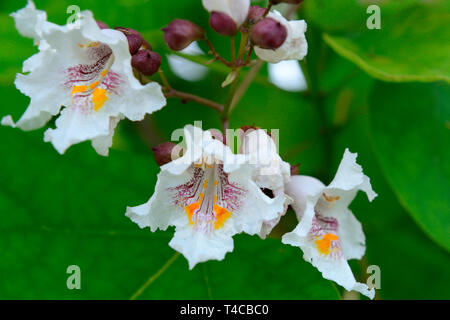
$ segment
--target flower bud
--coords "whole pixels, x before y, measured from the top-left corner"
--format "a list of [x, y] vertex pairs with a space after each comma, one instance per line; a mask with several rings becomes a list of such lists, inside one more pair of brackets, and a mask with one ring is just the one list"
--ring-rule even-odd
[[266, 9], [256, 5], [254, 5], [250, 7], [249, 12], [247, 19], [247, 20], [249, 24], [253, 24], [261, 18], [263, 17], [266, 11]]
[[271, 3], [276, 5], [277, 4], [282, 3], [295, 4], [299, 4], [304, 0], [270, 0]]
[[231, 17], [224, 13], [218, 12], [212, 12], [210, 18], [210, 24], [213, 29], [219, 34], [225, 36], [231, 36], [235, 35], [238, 29], [237, 25], [236, 24]]
[[290, 172], [291, 176], [298, 175], [299, 171], [299, 164], [295, 165], [291, 165], [290, 168]]
[[114, 29], [121, 31], [127, 38], [129, 46], [129, 50], [132, 55], [133, 55], [138, 52], [138, 51], [142, 45], [144, 40], [143, 38], [138, 31], [128, 28], [118, 27]]
[[108, 25], [105, 23], [101, 21], [97, 20], [96, 22], [100, 29], [109, 29]]
[[164, 39], [171, 50], [179, 51], [185, 48], [194, 41], [199, 40], [204, 38], [205, 34], [204, 30], [200, 27], [193, 23], [187, 20], [175, 19], [166, 27], [161, 30], [164, 32]]
[[175, 143], [171, 142], [167, 142], [160, 144], [157, 146], [152, 148], [154, 154], [154, 158], [156, 162], [159, 166], [161, 166], [170, 162], [173, 160], [172, 153], [177, 145]]
[[263, 49], [277, 49], [283, 44], [287, 37], [287, 31], [286, 27], [279, 22], [271, 18], [264, 18], [256, 24], [253, 28], [250, 36], [252, 43]]
[[139, 50], [136, 54], [132, 56], [131, 63], [133, 67], [146, 76], [150, 76], [157, 72], [161, 64], [161, 57], [158, 53], [147, 50]]

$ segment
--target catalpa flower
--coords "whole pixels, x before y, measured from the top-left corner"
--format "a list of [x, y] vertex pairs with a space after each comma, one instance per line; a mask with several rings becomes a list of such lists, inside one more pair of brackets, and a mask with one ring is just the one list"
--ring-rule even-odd
[[369, 178], [363, 174], [362, 169], [356, 162], [357, 154], [352, 154], [346, 149], [334, 180], [327, 186], [315, 178], [306, 176], [293, 176], [286, 186], [286, 191], [294, 200], [292, 205], [300, 222], [292, 232], [285, 234], [282, 238], [283, 243], [302, 248], [304, 259], [314, 265], [322, 274], [324, 278], [334, 281], [349, 291], [355, 290], [373, 299], [375, 293], [373, 289], [369, 290], [368, 286], [356, 281], [348, 264], [347, 259], [361, 259], [365, 252], [365, 237], [360, 223], [348, 208], [359, 190], [365, 191], [370, 202], [378, 195], [372, 190]]
[[26, 7], [12, 14], [18, 31], [24, 36], [33, 38], [39, 45], [39, 52], [24, 62], [23, 69], [24, 74], [18, 74], [15, 81], [16, 87], [24, 94], [31, 98], [30, 105], [16, 124], [9, 115], [2, 119], [2, 124], [20, 128], [24, 130], [32, 130], [44, 126], [53, 116], [58, 115], [55, 129], [48, 129], [44, 135], [44, 141], [52, 143], [59, 153], [64, 153], [69, 146], [87, 140], [92, 140], [92, 145], [100, 155], [107, 155], [115, 128], [120, 119], [125, 118], [135, 121], [142, 120], [146, 113], [151, 113], [163, 107], [166, 101], [159, 85], [151, 82], [143, 87], [133, 75], [127, 38], [121, 31], [107, 29], [100, 29], [89, 10], [81, 12], [76, 23], [62, 26], [47, 22], [45, 12], [36, 9], [33, 2], [29, 1]]
[[[277, 11], [275, 10], [269, 13], [266, 18], [256, 24], [252, 33], [252, 38], [256, 38], [256, 42], [261, 44], [254, 47], [255, 53], [260, 59], [272, 63], [277, 63], [284, 60], [301, 60], [307, 55], [308, 47], [305, 35], [307, 26], [305, 20], [298, 20], [288, 21]], [[284, 40], [281, 45], [279, 45], [277, 39], [272, 39], [273, 36], [277, 36], [280, 40]], [[271, 47], [272, 43], [276, 43], [275, 48]], [[274, 32], [278, 30], [280, 32]]]
[[263, 223], [259, 236], [264, 239], [278, 223], [287, 210], [287, 208], [291, 201], [291, 198], [285, 194], [284, 185], [290, 181], [290, 165], [282, 160], [278, 153], [278, 149], [273, 139], [265, 130], [259, 129], [247, 129], [241, 137], [242, 141], [241, 152], [248, 155], [250, 163], [255, 165], [252, 178], [255, 182], [264, 192], [274, 196], [284, 197], [284, 205], [282, 210], [277, 212], [277, 216], [273, 219]]
[[165, 230], [169, 226], [175, 226], [175, 233], [169, 245], [184, 255], [188, 261], [191, 270], [197, 263], [213, 259], [222, 260], [226, 253], [233, 250], [233, 235], [243, 232], [252, 235], [259, 233], [264, 222], [275, 218], [284, 207], [284, 196], [271, 198], [265, 195], [252, 178], [254, 166], [250, 165], [246, 155], [234, 154], [222, 141], [213, 138], [210, 131], [203, 131], [199, 128], [189, 125], [184, 128], [184, 149], [183, 156], [162, 166], [158, 178], [154, 193], [148, 202], [140, 206], [127, 208], [126, 215], [142, 228], [149, 227], [152, 232], [158, 229]]

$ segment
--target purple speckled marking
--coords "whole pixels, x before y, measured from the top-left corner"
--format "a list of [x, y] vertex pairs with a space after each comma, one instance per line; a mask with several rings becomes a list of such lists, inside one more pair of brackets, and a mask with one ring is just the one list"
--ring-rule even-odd
[[[64, 84], [67, 88], [71, 89], [76, 86], [89, 86], [97, 82], [99, 83], [92, 88], [82, 92], [77, 92], [72, 96], [73, 102], [73, 107], [87, 113], [93, 109], [91, 95], [96, 88], [106, 89], [110, 93], [118, 94], [117, 90], [122, 82], [120, 75], [108, 69], [109, 67], [110, 59], [114, 59], [113, 53], [110, 47], [101, 43], [100, 44], [91, 46], [85, 49], [88, 60], [93, 61], [91, 64], [80, 64], [66, 69], [66, 75], [67, 79]], [[107, 71], [106, 75], [103, 77], [101, 73]]]
[[[218, 196], [216, 204], [231, 212], [239, 208], [247, 190], [242, 188], [237, 184], [229, 181], [228, 174], [224, 172], [223, 165], [219, 164], [211, 168], [192, 167], [191, 169], [193, 174], [191, 179], [184, 184], [167, 189], [172, 195], [172, 200], [174, 204], [184, 208], [191, 204], [199, 201], [200, 195], [202, 192], [204, 195], [199, 207], [194, 213], [192, 219], [195, 228], [206, 233], [211, 233], [214, 229], [214, 223], [216, 220], [216, 214], [214, 210], [214, 195]], [[208, 180], [207, 186], [205, 189], [205, 180]], [[217, 180], [217, 185], [214, 185], [214, 180]]]
[[[327, 217], [323, 216], [316, 212], [315, 217], [313, 218], [311, 230], [309, 232], [309, 236], [311, 241], [322, 238], [326, 234], [332, 234], [337, 235], [338, 227], [338, 220], [332, 217]], [[333, 259], [339, 259], [343, 256], [340, 239], [336, 240], [331, 240], [330, 245], [330, 254], [327, 256]]]

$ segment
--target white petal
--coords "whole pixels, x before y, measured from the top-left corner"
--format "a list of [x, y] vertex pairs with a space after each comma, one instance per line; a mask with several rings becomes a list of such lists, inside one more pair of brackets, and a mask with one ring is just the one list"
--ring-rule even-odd
[[114, 131], [118, 123], [121, 119], [121, 117], [111, 117], [110, 119], [109, 134], [105, 136], [101, 136], [92, 139], [92, 145], [99, 155], [106, 156], [108, 156], [109, 152], [109, 148], [112, 146], [113, 140]]
[[212, 12], [214, 11], [224, 13], [228, 15], [236, 22], [237, 26], [241, 26], [246, 19], [249, 11], [250, 5], [250, 0], [202, 0], [203, 5], [207, 11]]
[[237, 170], [230, 173], [229, 179], [236, 182], [247, 190], [244, 200], [238, 210], [233, 211], [231, 218], [236, 229], [240, 232], [244, 232], [252, 235], [260, 233], [264, 222], [276, 219], [278, 215], [284, 212], [286, 198], [285, 198], [284, 194], [277, 196], [273, 199], [265, 195], [257, 185], [251, 179], [251, 168], [246, 169], [243, 165], [240, 170]]
[[304, 259], [309, 262], [321, 272], [324, 278], [334, 281], [349, 291], [355, 290], [363, 294], [372, 299], [374, 298], [375, 292], [373, 288], [369, 290], [368, 285], [357, 282], [347, 262], [344, 258], [338, 259], [331, 259], [327, 256], [320, 255], [315, 246], [306, 240], [302, 240], [295, 245], [300, 247], [304, 253]]
[[362, 167], [356, 163], [357, 153], [351, 153], [347, 148], [342, 159], [335, 177], [328, 187], [330, 189], [340, 189], [346, 191], [353, 191], [362, 190], [367, 194], [369, 201], [372, 201], [377, 195], [373, 190], [370, 183], [370, 179], [365, 175], [363, 173]]
[[345, 257], [347, 260], [354, 259], [361, 259], [364, 255], [366, 247], [365, 246], [365, 236], [361, 224], [354, 215], [349, 209], [345, 208], [345, 212], [340, 213], [336, 214], [338, 220], [339, 226], [338, 235], [341, 240], [342, 249]]
[[283, 60], [301, 60], [306, 56], [308, 47], [305, 35], [306, 29], [306, 23], [304, 20], [288, 21], [277, 11], [275, 10], [267, 15], [269, 17], [279, 22], [286, 27], [287, 33], [287, 37], [284, 43], [278, 48], [274, 50], [270, 49], [265, 49], [255, 46], [255, 54], [263, 60], [272, 63], [277, 63]]
[[35, 43], [40, 40], [42, 33], [42, 25], [47, 21], [47, 16], [45, 12], [40, 10], [36, 10], [36, 8], [33, 1], [29, 0], [26, 7], [17, 11], [17, 12], [11, 14], [10, 16], [14, 18], [16, 28], [22, 36], [34, 39]]
[[182, 207], [174, 205], [174, 204], [167, 189], [182, 185], [188, 181], [192, 173], [188, 171], [179, 175], [175, 175], [163, 170], [158, 175], [154, 193], [147, 203], [134, 207], [127, 207], [126, 214], [132, 221], [138, 224], [140, 228], [150, 227], [152, 232], [156, 231], [157, 229], [166, 230], [169, 225], [174, 225], [174, 221], [181, 217], [187, 217]]
[[312, 225], [312, 220], [315, 214], [315, 206], [319, 198], [320, 198], [325, 187], [323, 183], [317, 179], [309, 176], [298, 175], [291, 177], [291, 181], [286, 184], [285, 189], [286, 194], [290, 196], [293, 200], [292, 206], [296, 213], [299, 223], [293, 232], [284, 235], [283, 238], [287, 239], [291, 237], [304, 236], [308, 233]]
[[255, 166], [255, 170], [253, 176], [257, 184], [262, 188], [267, 188], [272, 190], [280, 188], [290, 179], [290, 165], [282, 160], [278, 153], [278, 150], [273, 139], [263, 129], [253, 130], [249, 129], [244, 133], [242, 140], [241, 152], [248, 155], [250, 163]]
[[177, 226], [174, 236], [169, 244], [172, 248], [182, 253], [188, 261], [189, 265], [189, 269], [191, 269], [198, 263], [210, 260], [223, 260], [227, 252], [233, 251], [233, 240], [231, 236], [222, 230], [211, 234], [205, 234], [200, 232], [196, 232], [192, 227], [187, 224], [183, 226]]
[[62, 154], [72, 145], [80, 142], [108, 135], [109, 133], [110, 124], [109, 115], [104, 113], [93, 113], [85, 114], [71, 108], [65, 108], [61, 113], [59, 117], [56, 121], [56, 129], [48, 129], [44, 134], [44, 141], [51, 142], [57, 151]]

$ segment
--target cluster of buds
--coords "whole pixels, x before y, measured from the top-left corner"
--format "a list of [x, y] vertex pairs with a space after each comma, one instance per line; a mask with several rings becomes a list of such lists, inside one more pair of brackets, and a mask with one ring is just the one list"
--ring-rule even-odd
[[[253, 48], [256, 55], [261, 59], [268, 62], [275, 63], [285, 60], [302, 60], [307, 52], [307, 43], [305, 38], [306, 24], [303, 20], [289, 21], [278, 12], [270, 10], [271, 6], [282, 3], [298, 5], [304, 0], [271, 0], [269, 6], [265, 8], [256, 5], [250, 6], [250, 0], [202, 0], [203, 5], [210, 13], [209, 24], [214, 31], [223, 36], [234, 37], [239, 31], [248, 36], [248, 41], [246, 45], [250, 59], [251, 51], [247, 48]], [[194, 41], [206, 39], [205, 31], [200, 27], [187, 20], [176, 19], [163, 29], [165, 41], [172, 50], [179, 51], [185, 48]], [[236, 64], [229, 63], [220, 57], [208, 41], [209, 47], [216, 58], [230, 67], [236, 67]], [[238, 65], [246, 65], [250, 60], [239, 57]]]
[[[134, 68], [141, 73], [147, 76], [151, 76], [159, 70], [161, 63], [161, 56], [157, 53], [153, 51], [151, 46], [142, 36], [139, 32], [131, 28], [119, 27], [114, 28], [121, 32], [126, 36], [128, 43], [129, 47], [129, 51], [132, 56], [131, 63]], [[105, 23], [101, 21], [97, 21], [98, 26], [102, 29], [110, 29]]]

